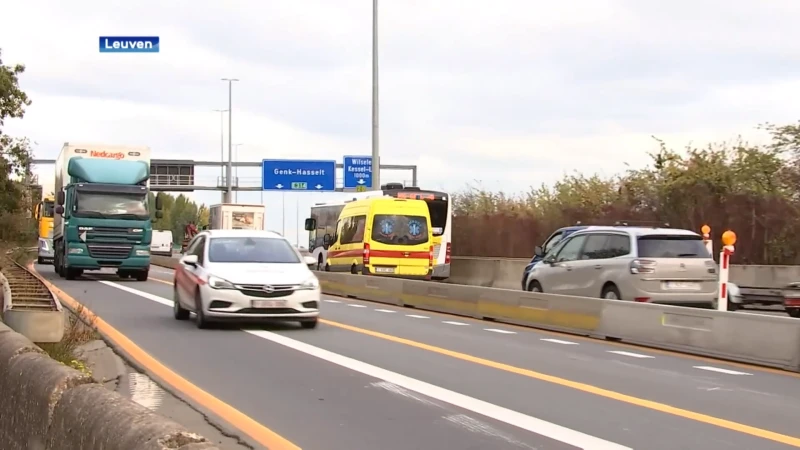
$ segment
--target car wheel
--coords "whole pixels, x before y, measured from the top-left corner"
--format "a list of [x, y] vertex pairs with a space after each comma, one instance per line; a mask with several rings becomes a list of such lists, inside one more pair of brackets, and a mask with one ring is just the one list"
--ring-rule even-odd
[[536, 281], [532, 281], [533, 282], [529, 283], [528, 288], [527, 290], [530, 292], [543, 293], [543, 290], [540, 284]]
[[786, 310], [788, 315], [791, 317], [796, 318], [800, 318], [800, 309], [792, 308]]
[[181, 321], [189, 319], [190, 315], [190, 311], [187, 310], [182, 307], [178, 299], [178, 294], [177, 287], [174, 287], [173, 292], [173, 297], [174, 307], [173, 305], [174, 318]]
[[210, 321], [206, 317], [203, 310], [202, 302], [200, 292], [198, 291], [195, 296], [195, 306], [196, 324], [197, 328], [202, 329], [206, 329], [210, 328]]
[[603, 290], [601, 294], [601, 298], [609, 300], [622, 300], [621, 296], [617, 287], [613, 285], [607, 285]]
[[300, 324], [302, 328], [307, 329], [312, 329], [316, 328], [318, 324], [318, 320], [314, 318], [314, 320], [305, 321], [301, 321]]

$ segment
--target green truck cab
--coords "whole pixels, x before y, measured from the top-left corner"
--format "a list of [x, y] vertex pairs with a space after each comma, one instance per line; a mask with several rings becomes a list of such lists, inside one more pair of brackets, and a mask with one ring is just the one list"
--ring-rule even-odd
[[[53, 239], [55, 271], [62, 277], [72, 280], [88, 270], [115, 269], [120, 277], [147, 281], [150, 264], [150, 247], [152, 236], [151, 206], [148, 201], [150, 171], [149, 148], [133, 147], [114, 147], [112, 151], [91, 150], [91, 146], [66, 144], [56, 164], [56, 201]], [[160, 197], [154, 204], [156, 218], [162, 217]], [[132, 156], [127, 161], [124, 156]]]

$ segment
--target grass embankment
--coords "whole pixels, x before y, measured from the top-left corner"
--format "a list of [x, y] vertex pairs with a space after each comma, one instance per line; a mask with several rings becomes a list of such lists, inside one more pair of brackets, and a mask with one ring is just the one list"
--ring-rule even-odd
[[[84, 373], [91, 374], [85, 363], [75, 356], [76, 349], [83, 344], [101, 338], [95, 330], [94, 319], [87, 315], [81, 306], [75, 312], [65, 307], [66, 314], [65, 331], [60, 343], [37, 343], [37, 345], [53, 359]], [[24, 266], [30, 263], [36, 258], [36, 254], [28, 250], [32, 245], [13, 247], [9, 250], [3, 249], [3, 253], [16, 262]]]

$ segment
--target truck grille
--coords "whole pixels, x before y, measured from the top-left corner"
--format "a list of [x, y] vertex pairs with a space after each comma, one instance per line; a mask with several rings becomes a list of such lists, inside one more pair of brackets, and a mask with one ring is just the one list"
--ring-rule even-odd
[[139, 232], [134, 234], [129, 228], [101, 227], [94, 227], [90, 230], [86, 231], [86, 238], [87, 242], [97, 241], [108, 242], [139, 242], [143, 239], [143, 234]]
[[132, 245], [114, 245], [92, 244], [87, 244], [89, 254], [92, 258], [103, 259], [109, 258], [116, 259], [121, 259], [128, 258], [132, 249]]

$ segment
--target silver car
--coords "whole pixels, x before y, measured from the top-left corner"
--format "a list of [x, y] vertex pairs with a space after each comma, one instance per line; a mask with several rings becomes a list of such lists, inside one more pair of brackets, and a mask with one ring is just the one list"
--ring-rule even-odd
[[[526, 281], [527, 291], [654, 303], [715, 305], [718, 290], [718, 276], [717, 265], [708, 252], [700, 235], [687, 230], [663, 228], [627, 227], [594, 227], [573, 233], [553, 247], [531, 270]], [[542, 252], [537, 247], [537, 254]]]

